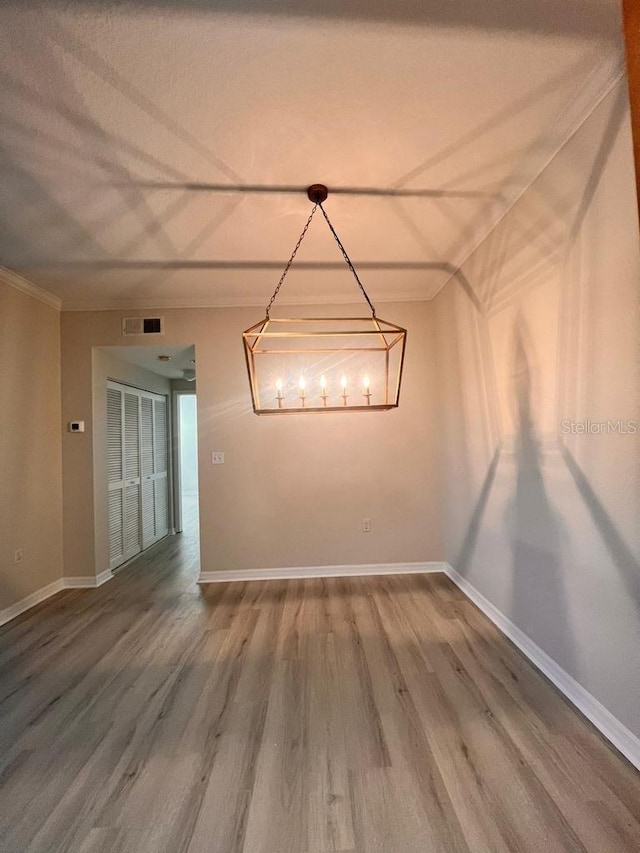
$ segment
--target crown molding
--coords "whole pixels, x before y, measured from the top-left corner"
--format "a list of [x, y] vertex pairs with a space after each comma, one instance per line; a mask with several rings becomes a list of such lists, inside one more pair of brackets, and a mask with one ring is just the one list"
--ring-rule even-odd
[[12, 271], [4, 267], [0, 267], [0, 282], [5, 284], [53, 308], [58, 311], [62, 311], [62, 301], [59, 297]]
[[[265, 309], [265, 299], [253, 297], [214, 297], [204, 298], [162, 297], [155, 298], [151, 296], [141, 299], [108, 299], [65, 301], [62, 308], [63, 312], [126, 311], [155, 311], [175, 309], [248, 308]], [[358, 301], [356, 296], [333, 296], [324, 300], [317, 295], [312, 297], [290, 297], [277, 303], [282, 306], [321, 305], [325, 304], [338, 305], [352, 305]], [[424, 302], [432, 300], [437, 292], [405, 292], [375, 297], [375, 303], [413, 302]]]
[[[546, 170], [619, 82], [625, 78], [625, 58], [619, 51], [609, 55], [585, 80], [559, 122], [565, 128], [558, 131], [558, 122], [554, 123], [547, 136], [553, 135], [558, 137], [558, 141], [550, 149], [545, 159], [525, 182], [523, 188], [517, 191], [507, 202], [505, 207], [496, 219], [459, 262], [451, 264], [452, 271], [431, 298], [435, 298], [449, 283], [491, 235], [518, 202]], [[594, 96], [592, 86], [597, 90]]]

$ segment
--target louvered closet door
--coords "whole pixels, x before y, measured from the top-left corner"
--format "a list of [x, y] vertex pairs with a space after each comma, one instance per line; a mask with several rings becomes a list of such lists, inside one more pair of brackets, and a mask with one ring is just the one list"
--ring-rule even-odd
[[113, 387], [108, 387], [107, 392], [107, 466], [108, 500], [109, 548], [109, 564], [111, 569], [124, 561], [124, 487], [123, 464], [123, 419], [122, 415], [123, 399], [122, 391]]
[[140, 406], [141, 416], [140, 434], [141, 438], [142, 486], [142, 540], [144, 549], [168, 533], [168, 476], [167, 403], [166, 398], [155, 396], [148, 396], [141, 392]]
[[153, 399], [149, 396], [140, 396], [140, 439], [142, 486], [142, 547], [146, 548], [156, 540], [155, 503], [154, 472], [154, 428]]
[[156, 398], [153, 402], [154, 424], [154, 499], [155, 533], [156, 538], [161, 538], [168, 534], [168, 479], [167, 475], [168, 461], [167, 418], [167, 402], [165, 398]]
[[125, 391], [123, 395], [124, 399], [124, 475], [125, 479], [124, 500], [124, 539], [125, 559], [129, 559], [141, 551], [142, 545], [140, 511], [141, 480], [140, 475], [140, 430], [139, 398], [138, 394], [132, 391]]
[[115, 568], [141, 551], [140, 498], [139, 398], [138, 393], [109, 382], [107, 389], [107, 470], [108, 490], [109, 568]]
[[168, 467], [167, 400], [163, 397], [109, 381], [107, 389], [108, 496], [110, 567], [114, 568], [168, 534]]

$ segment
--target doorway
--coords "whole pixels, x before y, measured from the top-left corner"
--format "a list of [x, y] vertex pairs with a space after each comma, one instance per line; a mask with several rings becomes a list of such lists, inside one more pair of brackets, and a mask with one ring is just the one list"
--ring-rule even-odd
[[145, 345], [130, 344], [116, 347], [97, 347], [93, 349], [92, 377], [93, 381], [93, 459], [95, 514], [95, 550], [96, 574], [120, 570], [144, 550], [175, 531], [176, 478], [178, 474], [176, 416], [176, 392], [194, 393], [195, 389], [195, 345], [157, 344], [155, 340]]
[[198, 456], [197, 433], [197, 398], [194, 392], [178, 391], [175, 395], [175, 406], [177, 425], [177, 442], [176, 513], [176, 532], [196, 534], [198, 530]]

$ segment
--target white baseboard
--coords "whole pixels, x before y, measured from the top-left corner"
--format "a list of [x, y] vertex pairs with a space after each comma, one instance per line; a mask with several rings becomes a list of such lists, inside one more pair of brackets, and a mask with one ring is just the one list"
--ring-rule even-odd
[[109, 569], [96, 576], [70, 577], [60, 578], [31, 594], [7, 608], [0, 611], [0, 627], [33, 607], [65, 589], [81, 588], [96, 588], [110, 580], [113, 576]]
[[445, 572], [445, 564], [441, 562], [408, 562], [410, 563], [323, 566], [289, 567], [265, 569], [255, 569], [201, 572], [198, 580], [199, 584], [215, 583], [236, 581], [274, 580], [352, 576], [407, 574]]
[[114, 575], [110, 569], [107, 569], [96, 576], [95, 581], [95, 586], [98, 587], [109, 581], [113, 579]]
[[625, 726], [591, 694], [560, 666], [471, 584], [451, 566], [445, 563], [444, 570], [447, 575], [460, 589], [518, 648], [593, 724], [634, 766], [640, 770], [640, 739]]
[[60, 578], [31, 594], [7, 608], [0, 611], [0, 625], [3, 625], [45, 600], [63, 590], [65, 587], [63, 578]]
[[112, 570], [108, 569], [98, 575], [94, 576], [65, 577], [63, 580], [64, 584], [64, 588], [94, 588], [99, 587], [113, 578]]

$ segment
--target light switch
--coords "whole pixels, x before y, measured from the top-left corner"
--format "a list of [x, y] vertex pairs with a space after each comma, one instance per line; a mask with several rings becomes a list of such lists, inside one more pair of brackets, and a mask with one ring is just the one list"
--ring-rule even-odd
[[224, 464], [225, 458], [224, 452], [217, 451], [212, 453], [212, 464]]

